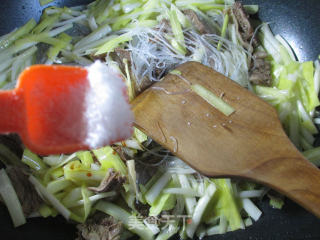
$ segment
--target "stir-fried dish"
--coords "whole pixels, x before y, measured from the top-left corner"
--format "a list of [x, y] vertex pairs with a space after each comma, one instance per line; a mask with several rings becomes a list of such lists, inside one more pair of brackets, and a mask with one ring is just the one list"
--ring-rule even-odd
[[[167, 73], [176, 74], [175, 67], [185, 62], [196, 61], [208, 66], [221, 73], [253, 92], [276, 108], [285, 131], [298, 149], [315, 165], [320, 166], [320, 149], [313, 146], [320, 118], [315, 108], [319, 106], [320, 68], [319, 61], [299, 62], [289, 45], [281, 36], [272, 34], [268, 25], [249, 16], [258, 12], [258, 5], [246, 5], [230, 0], [97, 0], [88, 5], [68, 8], [47, 7], [38, 24], [32, 19], [25, 24], [0, 38], [0, 89], [13, 89], [20, 71], [33, 64], [67, 64], [87, 66], [98, 60], [120, 73], [127, 86], [130, 101], [155, 82], [160, 81]], [[38, 156], [23, 146], [15, 135], [0, 136], [0, 160], [6, 165], [0, 172], [0, 195], [2, 201], [7, 207], [15, 227], [25, 224], [29, 217], [53, 217], [60, 215], [77, 226], [78, 239], [126, 239], [136, 235], [143, 239], [167, 239], [177, 234], [183, 239], [193, 239], [245, 228], [257, 221], [262, 213], [254, 203], [264, 197], [268, 197], [273, 208], [281, 208], [284, 203], [281, 195], [263, 186], [243, 180], [209, 178], [200, 174], [158, 144], [138, 129], [134, 129], [134, 133], [131, 138], [113, 145], [66, 155]], [[51, 1], [40, 1], [44, 4]]]

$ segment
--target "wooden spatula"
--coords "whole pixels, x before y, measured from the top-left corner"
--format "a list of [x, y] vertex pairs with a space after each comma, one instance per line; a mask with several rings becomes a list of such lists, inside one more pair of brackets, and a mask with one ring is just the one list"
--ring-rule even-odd
[[[133, 105], [136, 126], [142, 130], [149, 136], [204, 175], [215, 177], [239, 177], [254, 180], [271, 187], [287, 196], [301, 205], [311, 212], [320, 217], [320, 171], [305, 159], [290, 141], [283, 130], [276, 111], [273, 107], [228, 78], [201, 64], [193, 62], [183, 64], [177, 68], [181, 75], [168, 74], [163, 81], [157, 83], [143, 93], [134, 100]], [[190, 91], [190, 83], [202, 85], [221, 98], [236, 110], [229, 117], [223, 114], [208, 103], [195, 93]]]

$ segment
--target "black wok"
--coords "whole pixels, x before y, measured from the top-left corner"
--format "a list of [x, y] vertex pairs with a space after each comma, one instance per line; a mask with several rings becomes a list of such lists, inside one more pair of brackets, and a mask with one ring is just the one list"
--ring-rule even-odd
[[[256, 3], [260, 5], [259, 18], [266, 22], [270, 22], [272, 30], [276, 33], [280, 33], [290, 44], [296, 53], [299, 60], [304, 61], [317, 59], [320, 52], [320, 0], [314, 0], [297, 1], [293, 0], [247, 0], [243, 3]], [[206, 239], [245, 240], [269, 240], [273, 239], [298, 240], [306, 239], [311, 240], [320, 240], [320, 220], [292, 202], [288, 200], [282, 210], [271, 209], [266, 199], [258, 203], [264, 214], [259, 221], [245, 230], [241, 230], [208, 238]], [[27, 224], [18, 228], [13, 228], [9, 215], [5, 207], [0, 205], [0, 239], [43, 239], [50, 240], [75, 239], [75, 230], [74, 226], [65, 222], [61, 217], [45, 219], [41, 218], [29, 219]], [[0, 35], [4, 34], [21, 25], [33, 16], [37, 21], [41, 15], [42, 9], [37, 0], [2, 0], [0, 7]], [[71, 6], [83, 4], [91, 2], [90, 0], [57, 0], [52, 3], [61, 6]]]

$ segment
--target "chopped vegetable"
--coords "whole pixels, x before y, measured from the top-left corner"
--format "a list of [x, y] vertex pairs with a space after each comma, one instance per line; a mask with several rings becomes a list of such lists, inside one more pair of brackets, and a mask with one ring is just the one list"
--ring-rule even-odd
[[22, 162], [29, 166], [31, 169], [39, 171], [44, 170], [46, 167], [41, 158], [27, 149], [25, 149], [23, 153], [22, 160]]
[[217, 48], [217, 50], [220, 50], [222, 45], [222, 39], [224, 39], [226, 34], [228, 24], [229, 20], [229, 16], [227, 12], [224, 17], [224, 20], [221, 32], [221, 39], [219, 41]]
[[205, 210], [214, 194], [216, 190], [215, 184], [209, 183], [208, 187], [206, 188], [205, 193], [199, 200], [196, 206], [195, 207], [193, 217], [192, 215], [191, 223], [187, 226], [186, 230], [188, 237], [193, 238], [193, 236], [195, 232], [197, 227], [200, 223], [202, 216]]
[[275, 193], [269, 193], [268, 196], [270, 199], [270, 201], [269, 202], [272, 207], [277, 209], [281, 209], [283, 207], [284, 203], [284, 197], [279, 194]]
[[17, 195], [5, 170], [1, 168], [0, 173], [0, 194], [4, 202], [7, 207], [14, 225], [16, 227], [20, 226], [26, 223], [26, 220], [20, 203]]
[[54, 1], [52, 0], [39, 0], [41, 6], [47, 5], [48, 4]]
[[148, 140], [148, 136], [145, 134], [140, 130], [136, 128], [134, 128], [134, 135], [136, 139], [137, 139], [140, 144], [141, 144], [146, 141]]
[[[131, 231], [135, 233], [141, 237], [143, 239], [154, 239], [152, 231], [143, 224], [145, 223], [142, 222], [134, 216], [129, 213], [123, 209], [116, 205], [108, 202], [102, 201], [101, 201], [96, 205], [96, 209], [100, 211], [104, 212], [113, 217], [119, 220]], [[133, 222], [134, 224], [130, 230], [130, 226]]]
[[[150, 203], [151, 207], [149, 211], [149, 216], [157, 216], [163, 211], [165, 211], [170, 210], [174, 208], [176, 204], [176, 199], [175, 195], [168, 193], [163, 192], [161, 193], [160, 193], [152, 204], [151, 205]], [[168, 185], [168, 187], [176, 185], [172, 182], [171, 181]]]
[[[186, 206], [187, 213], [190, 215], [193, 214], [195, 206], [196, 206], [196, 199], [194, 197], [190, 197], [186, 196], [184, 198]], [[191, 188], [190, 184], [187, 177], [185, 175], [179, 174], [178, 177], [181, 187], [186, 189]]]
[[121, 160], [119, 156], [111, 147], [107, 146], [99, 149], [93, 150], [93, 152], [99, 161], [102, 169], [107, 169], [112, 168], [119, 172], [123, 175], [126, 175], [127, 171], [126, 167], [122, 160]]
[[319, 167], [320, 165], [320, 147], [315, 147], [317, 148], [314, 148], [304, 151], [303, 154], [308, 160], [314, 164]]
[[244, 210], [248, 213], [248, 215], [256, 221], [259, 219], [262, 213], [253, 203], [250, 199], [246, 198], [242, 199], [242, 202]]
[[131, 193], [135, 195], [137, 200], [139, 200], [141, 196], [140, 197], [140, 193], [138, 189], [137, 183], [137, 179], [135, 167], [135, 161], [133, 160], [129, 160], [128, 162], [127, 160], [128, 174], [128, 180], [130, 185]]
[[212, 92], [203, 86], [198, 84], [195, 84], [191, 86], [191, 88], [192, 90], [206, 101], [215, 108], [227, 116], [231, 115], [235, 110], [228, 104], [220, 98], [218, 97]]
[[174, 39], [172, 39], [172, 44], [175, 49], [180, 53], [184, 55], [186, 54], [185, 44], [184, 39], [184, 37], [181, 25], [178, 19], [177, 12], [174, 8], [175, 7], [171, 7], [171, 9], [169, 12], [169, 16], [170, 22], [174, 36]]
[[97, 52], [94, 54], [96, 55], [105, 54], [103, 53], [111, 52], [117, 47], [121, 44], [128, 41], [132, 40], [132, 36], [131, 33], [126, 33], [119, 36], [114, 36], [114, 38], [113, 38], [97, 49]]
[[[283, 126], [291, 140], [313, 164], [320, 166], [320, 149], [313, 146], [320, 122], [320, 118], [316, 108], [320, 104], [318, 97], [320, 86], [320, 61], [299, 62], [289, 44], [279, 35], [274, 36], [266, 23], [254, 29], [247, 16], [258, 12], [258, 5], [243, 5], [233, 0], [116, 0], [112, 1], [96, 0], [86, 6], [68, 7], [49, 7], [45, 9], [38, 24], [32, 19], [20, 28], [16, 29], [0, 38], [0, 88], [12, 90], [21, 71], [32, 64], [76, 64], [84, 66], [91, 65], [97, 58], [116, 71], [126, 84], [130, 101], [156, 81], [161, 81], [165, 74], [172, 73], [187, 83], [181, 72], [173, 69], [184, 62], [197, 61], [228, 77], [256, 94], [276, 108]], [[81, 151], [70, 155], [38, 156], [25, 149], [21, 160], [16, 156], [9, 145], [0, 144], [0, 159], [8, 167], [7, 172], [11, 178], [9, 167], [13, 165], [31, 173], [29, 179], [38, 191], [44, 202], [39, 198], [31, 209], [44, 217], [60, 215], [79, 223], [80, 235], [85, 239], [99, 238], [114, 239], [127, 239], [135, 234], [144, 239], [166, 240], [178, 233], [181, 239], [201, 237], [224, 233], [249, 226], [261, 216], [261, 212], [253, 202], [266, 194], [270, 199], [270, 205], [280, 209], [284, 203], [283, 198], [254, 183], [227, 179], [208, 179], [172, 155], [136, 127], [131, 138], [113, 145], [87, 151]], [[14, 179], [11, 180], [16, 192], [1, 169], [0, 193], [5, 189], [7, 198], [2, 198], [8, 207], [15, 226], [25, 222], [21, 207], [25, 215], [25, 202], [19, 203], [20, 191]], [[188, 91], [192, 90], [219, 111], [229, 117], [235, 110], [229, 104], [204, 86], [195, 83]], [[172, 135], [169, 139], [178, 151], [178, 141]], [[41, 0], [42, 5], [52, 1]]]
[[216, 185], [217, 190], [215, 194], [212, 202], [210, 202], [209, 206], [210, 211], [206, 212], [204, 217], [206, 222], [210, 222], [211, 219], [217, 216], [222, 216], [226, 217], [227, 222], [232, 230], [240, 229], [244, 228], [243, 220], [241, 218], [239, 206], [236, 200], [231, 184], [230, 179], [215, 179], [214, 182]]
[[42, 197], [46, 200], [63, 216], [68, 220], [70, 216], [71, 213], [70, 212], [66, 207], [62, 205], [60, 201], [43, 186], [35, 177], [31, 176], [29, 178], [30, 181], [41, 194]]
[[171, 175], [168, 173], [164, 173], [156, 182], [148, 191], [145, 195], [145, 197], [148, 203], [151, 205], [153, 204], [159, 195], [159, 194], [166, 185], [167, 185], [171, 178]]

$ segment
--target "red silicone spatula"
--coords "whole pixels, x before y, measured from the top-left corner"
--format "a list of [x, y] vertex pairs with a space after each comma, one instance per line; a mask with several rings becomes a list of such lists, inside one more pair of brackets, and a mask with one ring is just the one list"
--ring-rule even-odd
[[[69, 153], [80, 150], [104, 145], [130, 137], [131, 133], [131, 127], [133, 119], [129, 104], [123, 108], [119, 107], [119, 100], [126, 103], [125, 86], [120, 76], [114, 72], [104, 69], [102, 74], [99, 68], [105, 68], [102, 63], [98, 63], [99, 66], [91, 74], [93, 78], [97, 78], [103, 86], [98, 86], [94, 89], [99, 92], [92, 91], [91, 83], [88, 76], [90, 71], [86, 68], [70, 66], [46, 65], [35, 65], [25, 70], [19, 77], [17, 86], [14, 90], [8, 91], [0, 91], [0, 133], [9, 133], [14, 132], [20, 135], [24, 144], [30, 149], [36, 153], [44, 155], [62, 153]], [[122, 86], [121, 93], [115, 101], [108, 91], [110, 84], [105, 86], [111, 80], [120, 82], [118, 86]], [[93, 137], [94, 145], [90, 143], [90, 135], [94, 131]], [[106, 107], [108, 111], [99, 112], [101, 107]], [[88, 110], [89, 107], [96, 112], [92, 115]], [[118, 121], [117, 116], [123, 120], [119, 121]], [[123, 115], [128, 118], [123, 119]]]

